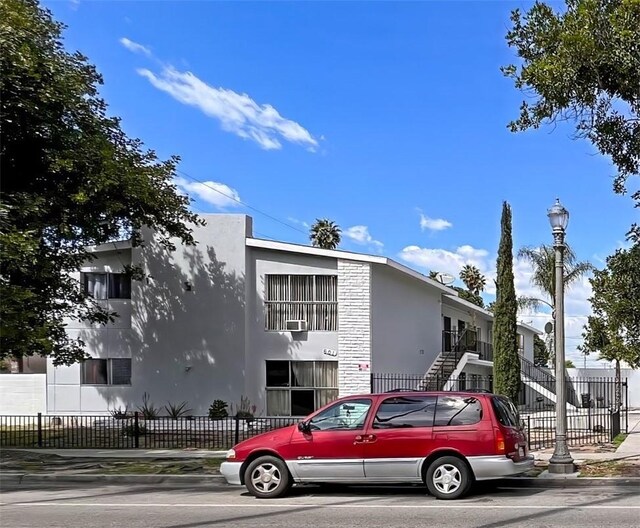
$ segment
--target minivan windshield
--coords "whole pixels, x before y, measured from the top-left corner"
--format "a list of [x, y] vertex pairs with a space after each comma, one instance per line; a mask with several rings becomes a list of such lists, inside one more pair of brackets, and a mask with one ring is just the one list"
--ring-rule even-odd
[[503, 426], [520, 428], [519, 418], [517, 410], [512, 402], [506, 398], [498, 396], [495, 396], [491, 398], [492, 405], [498, 420]]

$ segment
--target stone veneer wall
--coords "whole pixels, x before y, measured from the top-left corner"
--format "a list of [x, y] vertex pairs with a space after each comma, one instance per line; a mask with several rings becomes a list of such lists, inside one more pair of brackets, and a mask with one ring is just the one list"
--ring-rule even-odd
[[370, 392], [371, 354], [371, 268], [369, 263], [358, 262], [343, 260], [338, 260], [338, 346], [339, 368], [339, 390], [340, 396]]

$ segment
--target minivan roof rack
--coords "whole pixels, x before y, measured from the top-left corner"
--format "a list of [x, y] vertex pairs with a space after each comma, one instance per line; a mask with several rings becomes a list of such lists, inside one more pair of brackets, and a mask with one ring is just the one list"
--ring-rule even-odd
[[386, 393], [401, 392], [419, 392], [419, 391], [415, 389], [405, 388], [398, 388], [390, 390], [384, 392]]
[[458, 392], [482, 393], [492, 394], [494, 393], [490, 390], [485, 389], [481, 389], [477, 388], [479, 389], [464, 389]]

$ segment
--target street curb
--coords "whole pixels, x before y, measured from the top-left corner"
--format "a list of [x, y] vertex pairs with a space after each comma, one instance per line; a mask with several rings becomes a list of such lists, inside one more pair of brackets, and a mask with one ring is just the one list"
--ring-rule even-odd
[[[166, 486], [228, 486], [222, 475], [205, 475], [121, 474], [69, 474], [5, 473], [0, 476], [0, 487], [33, 484], [93, 484], [116, 485], [120, 484]], [[613, 478], [605, 477], [571, 478], [535, 478], [518, 477], [489, 481], [479, 483], [490, 483], [497, 487], [528, 488], [574, 488], [611, 486], [620, 487], [632, 486], [640, 489], [640, 477]]]
[[640, 488], [640, 477], [600, 477], [542, 478], [515, 477], [495, 481], [499, 487], [514, 487], [555, 488], [576, 488], [591, 487], [620, 486], [622, 487], [631, 486]]
[[6, 474], [0, 475], [0, 486], [28, 484], [91, 484], [95, 483], [104, 484], [159, 485], [173, 485], [189, 486], [200, 485], [227, 485], [223, 475], [178, 475], [156, 474], [50, 474], [25, 473]]

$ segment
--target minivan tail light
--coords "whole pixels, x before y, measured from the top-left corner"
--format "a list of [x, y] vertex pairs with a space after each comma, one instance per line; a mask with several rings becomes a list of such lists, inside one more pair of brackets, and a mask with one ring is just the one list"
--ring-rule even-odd
[[495, 449], [497, 454], [505, 454], [506, 452], [505, 439], [504, 435], [500, 429], [495, 429], [494, 432], [495, 445]]

